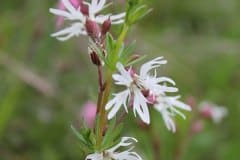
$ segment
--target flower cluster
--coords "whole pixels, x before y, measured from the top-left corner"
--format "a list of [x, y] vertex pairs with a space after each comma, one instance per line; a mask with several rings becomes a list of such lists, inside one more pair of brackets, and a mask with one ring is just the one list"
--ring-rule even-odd
[[130, 149], [123, 151], [117, 151], [122, 147], [126, 147], [131, 146], [133, 142], [137, 142], [138, 141], [134, 138], [130, 137], [122, 137], [121, 141], [116, 145], [111, 148], [104, 151], [105, 152], [89, 154], [86, 158], [85, 160], [119, 160], [142, 160], [142, 159], [136, 152], [132, 152], [133, 147], [130, 147]]
[[[175, 82], [171, 79], [167, 77], [157, 77], [156, 68], [168, 62], [162, 58], [164, 57], [157, 57], [141, 66], [139, 75], [134, 72], [132, 68], [126, 69], [124, 67], [121, 63], [117, 63], [118, 74], [114, 74], [113, 77], [116, 85], [121, 85], [126, 87], [126, 90], [114, 94], [114, 98], [108, 102], [105, 109], [110, 110], [108, 117], [110, 119], [114, 117], [122, 105], [124, 108], [127, 113], [128, 111], [128, 106], [132, 106], [135, 117], [136, 113], [146, 124], [150, 124], [150, 119], [148, 106], [153, 105], [156, 110], [160, 112], [167, 128], [175, 133], [176, 129], [172, 116], [178, 114], [184, 118], [186, 117], [176, 108], [189, 111], [192, 109], [187, 105], [178, 100], [181, 97], [177, 96], [167, 96], [167, 93], [173, 93], [179, 90], [175, 87], [170, 87], [165, 84], [169, 83], [175, 86]], [[154, 70], [154, 74], [150, 74], [152, 70]]]
[[62, 17], [66, 20], [70, 21], [71, 22], [71, 26], [52, 34], [51, 36], [56, 37], [58, 40], [63, 41], [67, 40], [74, 36], [84, 35], [88, 34], [86, 26], [87, 22], [88, 21], [89, 21], [95, 24], [103, 24], [109, 20], [110, 20], [112, 24], [119, 24], [124, 22], [125, 13], [122, 13], [114, 15], [110, 14], [106, 14], [104, 15], [100, 14], [101, 11], [110, 5], [111, 4], [106, 4], [106, 0], [91, 0], [91, 3], [84, 1], [80, 1], [78, 7], [74, 6], [73, 5], [69, 0], [62, 0], [63, 5], [66, 10], [61, 9], [64, 7], [57, 9], [50, 8], [50, 12], [58, 16]]

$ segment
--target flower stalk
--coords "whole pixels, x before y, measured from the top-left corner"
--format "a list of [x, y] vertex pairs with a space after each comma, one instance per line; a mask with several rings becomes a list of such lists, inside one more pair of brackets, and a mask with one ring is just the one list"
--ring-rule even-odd
[[[178, 91], [173, 80], [167, 77], [161, 77], [157, 76], [157, 68], [168, 62], [162, 57], [158, 57], [142, 65], [138, 74], [131, 65], [141, 58], [134, 56], [134, 52], [135, 43], [128, 45], [124, 45], [124, 41], [132, 25], [147, 14], [149, 11], [145, 5], [142, 5], [140, 0], [128, 0], [128, 6], [126, 11], [118, 14], [101, 14], [100, 12], [110, 5], [106, 0], [97, 0], [83, 1], [79, 2], [78, 7], [74, 7], [70, 0], [61, 0], [66, 10], [56, 9], [50, 9], [50, 12], [58, 16], [64, 17], [71, 25], [51, 35], [61, 41], [65, 41], [73, 37], [81, 35], [88, 36], [90, 42], [88, 47], [91, 60], [93, 64], [97, 66], [98, 78], [95, 79], [98, 81], [97, 114], [95, 124], [95, 131], [87, 127], [82, 127], [79, 133], [74, 127], [72, 127], [81, 144], [81, 148], [87, 154], [86, 160], [139, 160], [143, 159], [135, 152], [130, 151], [133, 149], [132, 143], [137, 142], [136, 138], [128, 137], [119, 138], [122, 129], [120, 124], [130, 108], [133, 112], [135, 117], [139, 117], [145, 124], [150, 125], [150, 109], [153, 108], [160, 113], [168, 130], [175, 132], [176, 128], [174, 121], [174, 116], [179, 115], [185, 119], [185, 115], [178, 109], [190, 111], [190, 107], [179, 100], [180, 96], [169, 96], [168, 94], [174, 93]], [[112, 24], [123, 24], [121, 30], [116, 39], [109, 33]], [[113, 84], [124, 86], [125, 89], [118, 93], [112, 93]], [[123, 106], [125, 110], [117, 119], [117, 113]], [[154, 144], [155, 152], [158, 153], [159, 148], [159, 144]], [[131, 147], [127, 150], [122, 150], [122, 147]], [[110, 100], [110, 95], [114, 96]], [[157, 160], [160, 155], [156, 155]]]
[[112, 85], [112, 72], [110, 72], [108, 77], [105, 83], [104, 89], [102, 91], [101, 88], [99, 93], [98, 100], [98, 112], [100, 119], [99, 125], [100, 129], [99, 135], [97, 135], [97, 146], [100, 147], [102, 140], [102, 139], [104, 135], [104, 131], [106, 127], [107, 121], [107, 116], [105, 108], [106, 103], [107, 104], [109, 97]]

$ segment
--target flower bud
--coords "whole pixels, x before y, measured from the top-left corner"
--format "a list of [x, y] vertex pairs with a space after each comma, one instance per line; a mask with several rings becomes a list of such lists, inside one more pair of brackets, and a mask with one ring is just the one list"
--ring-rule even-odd
[[91, 59], [92, 63], [98, 66], [102, 65], [101, 64], [101, 62], [98, 56], [95, 51], [92, 51], [90, 54]]
[[106, 33], [110, 30], [111, 26], [111, 22], [110, 18], [106, 20], [105, 20], [103, 24], [102, 23], [102, 27], [101, 31], [102, 35], [106, 35]]
[[99, 38], [101, 34], [99, 26], [96, 22], [89, 19], [86, 20], [85, 28], [86, 26], [86, 30], [88, 34], [93, 40], [97, 40]]

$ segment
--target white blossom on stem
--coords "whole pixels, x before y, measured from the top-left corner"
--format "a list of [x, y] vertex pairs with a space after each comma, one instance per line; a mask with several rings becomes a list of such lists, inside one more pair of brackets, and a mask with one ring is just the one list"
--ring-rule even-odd
[[148, 106], [149, 100], [142, 92], [147, 91], [151, 92], [157, 90], [162, 93], [169, 92], [173, 92], [178, 90], [174, 87], [167, 87], [163, 85], [160, 85], [160, 83], [167, 82], [174, 83], [174, 81], [169, 78], [165, 77], [157, 77], [156, 73], [156, 71], [154, 76], [150, 75], [150, 70], [155, 69], [161, 65], [166, 63], [166, 60], [163, 60], [163, 57], [158, 57], [142, 65], [140, 69], [140, 74], [138, 75], [131, 70], [131, 68], [127, 70], [124, 67], [121, 63], [117, 63], [116, 67], [119, 72], [119, 73], [113, 75], [113, 79], [115, 80], [115, 84], [125, 86], [126, 88], [125, 90], [119, 93], [115, 93], [114, 95], [115, 97], [107, 103], [106, 107], [106, 111], [107, 110], [111, 109], [108, 115], [108, 119], [110, 119], [114, 117], [121, 106], [125, 106], [124, 107], [127, 112], [127, 106], [132, 100], [132, 104], [134, 115], [138, 114], [139, 116], [143, 121], [143, 122], [148, 124], [150, 123], [150, 119]]
[[[132, 69], [125, 69], [121, 63], [117, 63], [117, 69], [119, 73], [113, 75], [113, 79], [115, 80], [115, 84], [124, 86], [126, 89], [118, 93], [113, 94], [114, 98], [109, 101], [106, 106], [106, 110], [110, 110], [108, 115], [108, 119], [112, 119], [123, 105], [127, 113], [129, 104], [132, 105], [134, 115], [138, 114], [141, 119], [145, 124], [150, 124], [149, 105], [153, 105], [156, 110], [160, 112], [163, 118], [164, 122], [168, 129], [174, 132], [176, 131], [175, 123], [174, 122], [173, 117], [177, 114], [185, 118], [184, 114], [179, 111], [178, 109], [189, 111], [192, 109], [189, 106], [178, 100], [181, 96], [167, 96], [167, 93], [174, 93], [178, 91], [178, 88], [174, 87], [175, 83], [173, 80], [167, 77], [158, 77], [155, 69], [168, 62], [162, 58], [164, 57], [158, 57], [148, 62], [147, 62], [140, 67], [140, 75], [136, 74]], [[170, 84], [174, 86], [168, 86], [165, 84]], [[154, 71], [152, 75], [151, 71]]]
[[[111, 148], [104, 151], [100, 153], [98, 152], [90, 154], [84, 159], [87, 160], [142, 160], [142, 158], [135, 152], [131, 151], [134, 147], [133, 148], [132, 143], [134, 143], [138, 141], [134, 138], [130, 137], [122, 137], [121, 141], [116, 145]], [[118, 151], [120, 147], [121, 148], [123, 147], [130, 147], [129, 149], [122, 151]]]
[[[120, 85], [126, 86], [126, 90], [123, 91], [119, 93], [115, 93], [114, 95], [115, 97], [107, 103], [106, 108], [106, 110], [112, 109], [111, 110], [108, 115], [108, 119], [110, 119], [114, 117], [122, 105], [124, 106], [126, 111], [127, 111], [127, 107], [130, 100], [133, 100], [133, 108], [134, 114], [136, 117], [136, 112], [145, 123], [149, 124], [150, 120], [149, 113], [147, 105], [147, 100], [143, 95], [141, 92], [141, 89], [135, 81], [134, 77], [131, 76], [131, 71], [129, 68], [128, 72], [121, 63], [117, 63], [117, 68], [119, 72], [119, 74], [114, 74], [112, 78], [116, 81], [115, 84]], [[121, 95], [125, 94], [124, 95], [124, 96]]]
[[101, 24], [105, 21], [110, 18], [110, 19], [112, 22], [112, 24], [119, 24], [124, 22], [125, 12], [118, 14], [114, 15], [110, 14], [102, 15], [98, 13], [100, 12], [111, 4], [112, 3], [106, 4], [106, 0], [91, 0], [91, 3], [85, 2], [83, 3], [87, 5], [88, 5], [89, 9], [89, 17], [91, 20], [95, 20], [97, 23]]
[[[106, 8], [106, 7], [110, 5], [105, 5], [106, 1], [107, 0], [91, 0], [91, 3], [85, 2], [85, 1], [81, 3], [81, 5], [77, 8], [74, 7], [72, 3], [68, 0], [62, 0], [62, 3], [66, 9], [66, 10], [50, 8], [50, 12], [58, 16], [64, 17], [64, 19], [69, 21], [71, 22], [70, 26], [52, 34], [51, 36], [56, 37], [58, 40], [63, 41], [67, 40], [75, 36], [83, 35], [87, 35], [87, 32], [85, 27], [86, 21], [88, 18], [93, 21], [97, 23], [102, 24], [107, 20], [110, 19], [113, 25], [114, 24], [119, 24], [124, 22], [125, 13], [124, 12], [119, 14], [114, 15], [110, 14], [102, 15], [99, 12]], [[87, 15], [81, 11], [81, 6], [82, 8], [84, 4], [88, 6], [88, 15]]]

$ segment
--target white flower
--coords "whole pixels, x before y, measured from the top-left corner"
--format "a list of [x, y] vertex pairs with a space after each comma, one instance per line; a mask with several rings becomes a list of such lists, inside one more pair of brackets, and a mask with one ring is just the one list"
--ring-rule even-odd
[[147, 99], [142, 95], [141, 90], [134, 82], [134, 78], [132, 78], [131, 74], [131, 70], [126, 71], [124, 67], [121, 63], [117, 63], [117, 68], [119, 72], [119, 74], [114, 74], [112, 78], [116, 81], [115, 84], [120, 85], [126, 86], [126, 90], [123, 91], [114, 95], [115, 97], [107, 103], [106, 108], [105, 106], [106, 110], [112, 109], [111, 110], [108, 115], [108, 119], [110, 119], [114, 117], [119, 109], [123, 105], [126, 111], [127, 111], [127, 104], [133, 97], [133, 108], [134, 114], [136, 117], [136, 112], [145, 123], [149, 124], [150, 120], [149, 113], [147, 105]]
[[202, 102], [201, 104], [200, 102], [199, 108], [200, 112], [206, 117], [210, 117], [213, 121], [215, 123], [219, 123], [221, 122], [223, 118], [227, 116], [228, 112], [227, 108], [222, 106], [217, 106], [217, 105], [210, 102]]
[[181, 117], [185, 119], [185, 115], [175, 108], [178, 108], [183, 110], [190, 111], [191, 110], [190, 106], [189, 106], [178, 100], [180, 97], [181, 96], [171, 97], [163, 95], [159, 95], [157, 98], [155, 105], [154, 103], [154, 108], [161, 113], [165, 124], [168, 130], [175, 132], [176, 131], [176, 127], [172, 117], [173, 117], [177, 114], [181, 116]]
[[[124, 86], [127, 88], [123, 91], [118, 93], [113, 94], [114, 98], [109, 101], [106, 106], [107, 110], [111, 109], [108, 115], [108, 120], [114, 117], [119, 109], [120, 109], [123, 105], [127, 113], [128, 111], [127, 105], [132, 101], [134, 115], [138, 114], [143, 121], [148, 124], [150, 123], [150, 119], [148, 106], [149, 104], [153, 105], [155, 109], [161, 113], [166, 126], [170, 130], [174, 132], [176, 131], [175, 122], [174, 124], [173, 117], [177, 114], [185, 118], [184, 114], [180, 112], [177, 108], [183, 110], [190, 111], [191, 109], [189, 106], [178, 100], [180, 96], [171, 97], [166, 95], [166, 93], [173, 93], [178, 91], [178, 88], [174, 87], [170, 87], [165, 84], [168, 83], [175, 86], [175, 82], [171, 79], [167, 77], [157, 77], [156, 68], [168, 62], [162, 58], [164, 57], [158, 57], [146, 63], [141, 66], [139, 75], [133, 72], [131, 68], [126, 70], [122, 64], [117, 63], [117, 68], [120, 74], [114, 74], [113, 79], [115, 80], [115, 84]], [[150, 73], [154, 70], [153, 74]]]
[[99, 15], [100, 10], [101, 11], [110, 5], [110, 4], [105, 5], [106, 1], [107, 0], [91, 0], [91, 3], [85, 2], [84, 3], [88, 5], [89, 9], [89, 17], [91, 20], [95, 20], [96, 22], [101, 24], [109, 18], [112, 22], [112, 24], [119, 24], [124, 22], [125, 12], [115, 15], [108, 14], [106, 15]]
[[58, 16], [62, 16], [63, 17], [67, 20], [71, 21], [71, 26], [52, 34], [51, 36], [56, 37], [57, 37], [58, 40], [63, 41], [67, 40], [74, 36], [84, 35], [88, 35], [87, 34], [85, 27], [86, 19], [89, 18], [94, 21], [100, 24], [101, 24], [105, 21], [110, 18], [112, 22], [112, 24], [116, 24], [123, 23], [124, 21], [125, 13], [121, 13], [116, 15], [106, 14], [108, 15], [102, 15], [98, 13], [108, 6], [109, 5], [105, 5], [106, 1], [107, 0], [91, 0], [91, 3], [86, 2], [82, 2], [88, 6], [88, 9], [89, 15], [84, 15], [81, 11], [81, 5], [77, 8], [74, 7], [69, 1], [70, 0], [62, 0], [63, 5], [65, 6], [66, 10], [56, 9], [50, 8], [50, 12]]
[[[177, 114], [184, 118], [185, 120], [185, 116], [179, 111], [176, 108], [189, 111], [191, 110], [190, 106], [189, 106], [178, 100], [180, 96], [171, 97], [166, 95], [167, 91], [173, 93], [178, 91], [178, 88], [174, 87], [170, 87], [165, 84], [167, 82], [175, 86], [175, 82], [171, 79], [167, 77], [157, 77], [156, 70], [155, 71], [154, 75], [150, 75], [150, 70], [154, 69], [162, 64], [166, 64], [168, 62], [165, 60], [163, 60], [163, 57], [158, 57], [151, 61], [146, 63], [141, 67], [140, 72], [140, 77], [142, 77], [145, 86], [149, 91], [149, 96], [151, 99], [155, 109], [161, 113], [165, 124], [168, 129], [169, 130], [174, 132], [176, 131], [176, 127], [174, 122], [173, 117]], [[161, 83], [165, 83], [161, 85], [160, 86]]]
[[128, 149], [129, 150], [122, 151], [118, 151], [119, 148], [123, 147], [127, 147], [131, 146], [133, 142], [137, 142], [138, 141], [134, 138], [130, 137], [122, 137], [121, 141], [116, 145], [111, 148], [106, 150], [101, 153], [94, 153], [87, 156], [85, 160], [142, 160], [142, 158], [135, 152], [130, 151], [134, 148], [133, 146]]
[[115, 84], [120, 85], [126, 86], [126, 90], [122, 91], [123, 92], [113, 94], [115, 97], [107, 103], [106, 108], [106, 110], [112, 109], [111, 110], [108, 115], [108, 119], [110, 119], [114, 117], [121, 106], [125, 106], [124, 107], [127, 112], [127, 107], [129, 102], [132, 101], [133, 103], [133, 109], [134, 115], [138, 114], [141, 119], [146, 123], [149, 124], [150, 122], [149, 110], [147, 104], [148, 103], [149, 103], [148, 99], [144, 96], [142, 92], [144, 91], [148, 91], [152, 92], [156, 90], [161, 93], [170, 92], [174, 92], [178, 90], [174, 87], [167, 87], [163, 85], [158, 84], [164, 82], [166, 82], [174, 83], [172, 80], [166, 77], [156, 77], [156, 71], [154, 76], [151, 76], [149, 72], [153, 69], [157, 68], [161, 65], [166, 63], [166, 60], [163, 60], [163, 57], [158, 57], [142, 65], [140, 69], [140, 75], [134, 74], [136, 73], [131, 73], [132, 71], [131, 69], [127, 70], [124, 67], [121, 63], [117, 63], [116, 67], [118, 68], [119, 74], [114, 74], [113, 77], [114, 81], [115, 79]]

